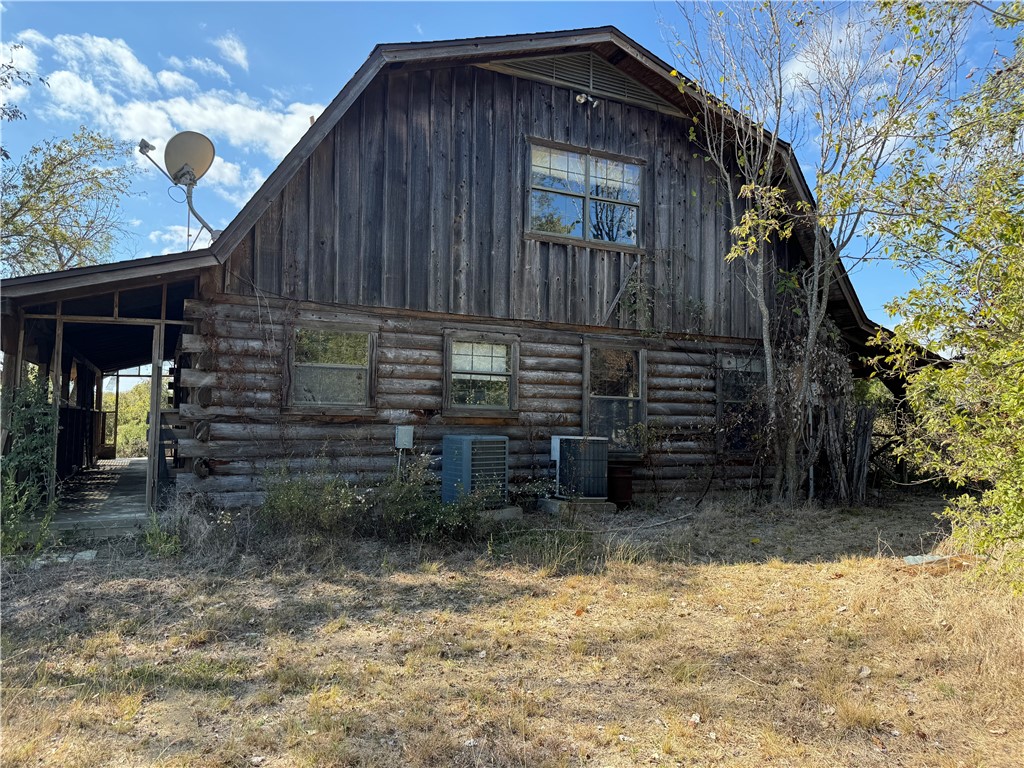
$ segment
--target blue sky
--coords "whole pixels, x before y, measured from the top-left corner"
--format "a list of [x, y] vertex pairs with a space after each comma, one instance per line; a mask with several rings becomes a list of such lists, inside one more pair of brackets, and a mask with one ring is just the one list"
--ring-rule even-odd
[[[181, 130], [197, 130], [211, 137], [218, 152], [214, 166], [195, 190], [195, 207], [214, 228], [223, 228], [309, 126], [309, 117], [319, 115], [379, 42], [429, 40], [567, 29], [611, 24], [669, 62], [673, 54], [662, 22], [679, 23], [676, 5], [666, 2], [459, 3], [215, 2], [37, 2], [4, 0], [0, 20], [4, 58], [48, 80], [11, 94], [28, 119], [3, 125], [3, 143], [15, 158], [39, 140], [68, 136], [81, 124], [136, 144], [144, 137], [157, 146], [160, 160], [166, 140]], [[117, 255], [124, 258], [185, 250], [187, 214], [182, 195], [140, 157], [144, 172], [124, 209], [132, 231]], [[856, 266], [852, 278], [869, 317], [886, 322], [883, 303], [913, 286], [912, 278], [883, 263]], [[971, 39], [970, 58], [987, 63], [997, 39], [988, 27], [979, 27]], [[24, 46], [12, 53], [12, 42]]]

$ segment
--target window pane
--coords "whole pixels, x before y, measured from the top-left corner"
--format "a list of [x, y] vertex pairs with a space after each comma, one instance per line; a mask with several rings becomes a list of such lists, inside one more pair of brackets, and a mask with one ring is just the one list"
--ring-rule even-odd
[[295, 363], [318, 363], [363, 366], [369, 366], [369, 350], [368, 335], [364, 333], [343, 333], [303, 329], [298, 329], [295, 336]]
[[750, 400], [756, 393], [763, 380], [763, 374], [746, 371], [733, 370], [722, 372], [722, 380], [723, 400], [733, 402], [745, 402]]
[[476, 342], [461, 342], [455, 341], [452, 346], [452, 367], [454, 371], [470, 372], [503, 373], [509, 372], [511, 363], [511, 349], [510, 345], [498, 343]]
[[591, 157], [590, 191], [592, 195], [623, 202], [639, 203], [640, 197], [640, 187], [639, 183], [640, 171], [639, 166], [601, 158]]
[[507, 376], [460, 373], [452, 373], [451, 396], [452, 405], [510, 408], [510, 380]]
[[601, 396], [638, 398], [640, 394], [639, 379], [639, 360], [637, 351], [625, 349], [605, 349], [593, 348], [591, 352], [590, 362], [591, 394]]
[[366, 369], [334, 367], [327, 365], [295, 365], [293, 373], [293, 403], [302, 403], [357, 405], [364, 405], [367, 401], [367, 373]]
[[636, 245], [637, 241], [637, 217], [638, 209], [632, 206], [596, 201], [590, 201], [590, 235], [592, 239], [625, 244]]
[[531, 185], [582, 194], [585, 189], [584, 155], [538, 146], [532, 146], [531, 151]]
[[609, 438], [614, 447], [623, 448], [633, 448], [628, 430], [640, 422], [640, 399], [605, 399], [592, 397], [590, 401], [589, 427], [591, 435]]
[[530, 227], [532, 231], [545, 232], [573, 237], [582, 238], [584, 234], [583, 225], [583, 199], [581, 198], [534, 189], [531, 194], [531, 214]]

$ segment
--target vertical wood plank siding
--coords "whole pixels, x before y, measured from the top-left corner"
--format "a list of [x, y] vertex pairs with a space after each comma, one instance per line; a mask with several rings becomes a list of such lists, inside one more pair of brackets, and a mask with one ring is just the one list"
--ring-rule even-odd
[[[553, 330], [540, 323], [519, 323], [503, 330], [519, 335], [519, 416], [492, 420], [444, 417], [442, 389], [445, 328], [494, 329], [493, 324], [453, 315], [333, 308], [311, 303], [285, 302], [266, 298], [222, 295], [186, 302], [186, 317], [195, 322], [196, 333], [183, 335], [179, 358], [181, 384], [188, 394], [180, 409], [182, 420], [193, 425], [194, 438], [179, 440], [179, 454], [203, 466], [206, 477], [182, 475], [178, 481], [229, 506], [256, 502], [271, 474], [327, 466], [353, 483], [378, 479], [394, 469], [394, 426], [414, 425], [416, 449], [439, 458], [443, 434], [502, 434], [510, 437], [510, 471], [515, 481], [548, 477], [551, 434], [581, 434], [583, 399], [583, 344], [597, 340], [637, 344], [639, 336], [619, 333], [591, 334], [579, 329]], [[658, 440], [646, 464], [635, 471], [640, 490], [684, 488], [714, 480], [732, 483], [751, 472], [747, 466], [722, 466], [716, 456], [714, 434], [717, 349], [750, 350], [749, 343], [707, 345], [696, 340], [646, 339], [649, 422], [658, 429]], [[372, 415], [319, 414], [290, 410], [282, 400], [286, 378], [287, 342], [289, 326], [306, 321], [348, 323], [377, 329], [376, 408]]]
[[525, 237], [529, 175], [529, 138], [539, 138], [636, 158], [644, 163], [639, 274], [653, 297], [653, 318], [612, 312], [606, 326], [756, 339], [760, 317], [741, 280], [742, 262], [726, 263], [726, 206], [689, 137], [687, 120], [603, 98], [596, 108], [577, 103], [571, 90], [470, 66], [382, 72], [367, 88], [232, 255], [227, 290], [240, 294], [500, 318], [599, 326], [639, 254]]

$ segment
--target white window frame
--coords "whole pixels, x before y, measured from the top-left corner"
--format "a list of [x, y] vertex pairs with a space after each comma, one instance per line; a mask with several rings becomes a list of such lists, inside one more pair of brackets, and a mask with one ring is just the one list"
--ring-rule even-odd
[[[447, 329], [444, 335], [443, 415], [448, 416], [458, 416], [504, 418], [518, 418], [519, 336], [512, 334], [506, 334]], [[453, 402], [452, 376], [456, 374], [471, 374], [476, 373], [489, 376], [499, 375], [507, 378], [509, 382], [509, 400], [508, 407], [485, 405], [472, 405]], [[483, 343], [509, 346], [509, 370], [507, 374], [479, 371], [469, 371], [455, 368], [453, 362], [453, 347], [456, 342]]]

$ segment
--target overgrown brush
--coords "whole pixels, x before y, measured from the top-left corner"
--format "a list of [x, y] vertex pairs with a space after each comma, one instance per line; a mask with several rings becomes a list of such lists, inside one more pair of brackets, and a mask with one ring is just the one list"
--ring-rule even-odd
[[269, 533], [304, 534], [319, 540], [325, 537], [350, 537], [356, 532], [360, 521], [360, 497], [355, 488], [341, 479], [321, 468], [311, 472], [290, 476], [284, 472], [269, 478], [264, 502], [257, 515], [259, 525]]
[[2, 492], [0, 496], [0, 554], [7, 558], [29, 548], [38, 552], [46, 538], [49, 522], [55, 509], [55, 500], [48, 499], [47, 487], [52, 480], [54, 451], [57, 423], [54, 407], [49, 398], [48, 383], [44, 377], [26, 380], [3, 405], [10, 417], [11, 448], [4, 458], [2, 473]]
[[409, 461], [400, 474], [390, 477], [369, 490], [362, 498], [361, 510], [363, 526], [359, 533], [377, 537], [389, 541], [405, 541], [417, 539], [431, 541], [454, 540], [467, 540], [473, 536], [480, 522], [480, 511], [493, 501], [484, 494], [466, 495], [454, 502], [441, 503], [440, 490], [436, 477], [429, 469], [426, 457]]
[[479, 529], [481, 511], [494, 503], [483, 495], [467, 495], [452, 503], [441, 503], [438, 481], [425, 458], [407, 463], [401, 471], [363, 489], [344, 481], [325, 464], [306, 472], [294, 474], [283, 472], [265, 477], [265, 501], [256, 509], [228, 510], [210, 508], [201, 497], [184, 492], [166, 500], [162, 513], [147, 529], [144, 546], [157, 556], [171, 556], [184, 552], [201, 557], [229, 558], [238, 552], [279, 550], [282, 542], [300, 543], [302, 551], [324, 548], [356, 538], [376, 538], [390, 543], [464, 541], [472, 538]]

